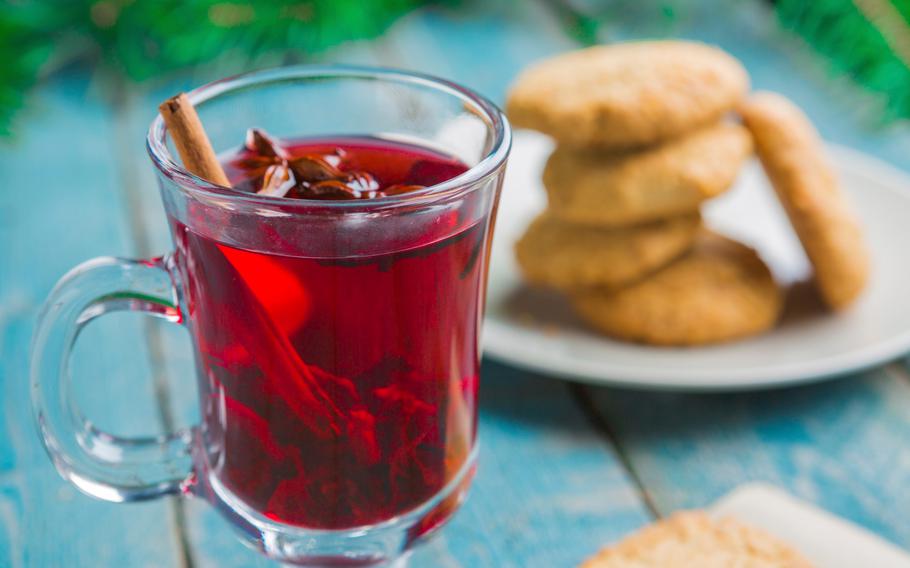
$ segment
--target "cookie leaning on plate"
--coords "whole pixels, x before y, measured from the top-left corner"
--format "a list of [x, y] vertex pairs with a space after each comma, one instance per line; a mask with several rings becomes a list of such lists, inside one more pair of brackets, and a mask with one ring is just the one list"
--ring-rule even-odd
[[716, 520], [703, 512], [692, 511], [679, 513], [643, 529], [613, 546], [607, 547], [582, 564], [580, 568], [812, 568], [811, 564], [796, 551], [767, 533], [728, 518]]
[[677, 41], [651, 41], [593, 47], [556, 56], [534, 65], [521, 74], [511, 88], [506, 105], [507, 114], [515, 127], [535, 129], [554, 137], [560, 144], [608, 149], [639, 147], [671, 138], [716, 121], [739, 102], [748, 90], [749, 80], [746, 71], [736, 59], [719, 49], [695, 42]]
[[839, 189], [833, 170], [825, 158], [823, 146], [816, 131], [802, 111], [786, 98], [773, 93], [761, 93], [752, 96], [740, 108], [745, 124], [752, 132], [761, 162], [814, 268], [816, 284], [827, 304], [834, 309], [845, 308], [857, 298], [867, 283], [870, 273], [870, 260], [859, 223]]
[[639, 150], [607, 155], [594, 151], [585, 151], [560, 145], [549, 158], [543, 174], [543, 181], [548, 193], [549, 211], [563, 220], [584, 223], [595, 223], [607, 226], [622, 226], [696, 212], [702, 202], [727, 190], [734, 182], [742, 165], [752, 152], [751, 135], [741, 124], [719, 123], [660, 145]]
[[636, 280], [661, 267], [687, 251], [693, 244], [698, 234], [701, 223], [697, 213], [622, 229], [614, 229], [564, 223], [546, 212], [533, 221], [516, 246], [517, 260], [529, 282], [558, 289], [568, 290], [587, 286], [616, 287]]
[[753, 250], [742, 244], [704, 229], [689, 253], [645, 279], [618, 290], [588, 289], [571, 292], [573, 303], [580, 316], [595, 328], [617, 338], [659, 345], [698, 345], [730, 340], [763, 332], [773, 326], [777, 320], [782, 306], [781, 294], [768, 268]]

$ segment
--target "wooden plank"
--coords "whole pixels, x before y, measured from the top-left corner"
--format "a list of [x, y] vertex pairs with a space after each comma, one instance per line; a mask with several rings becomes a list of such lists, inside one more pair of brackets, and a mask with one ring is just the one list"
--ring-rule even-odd
[[396, 25], [376, 47], [386, 65], [396, 66], [444, 77], [476, 90], [500, 104], [504, 101], [507, 88], [520, 70], [533, 61], [576, 46], [566, 37], [553, 19], [551, 13], [538, 2], [515, 3], [493, 1], [454, 12], [440, 9], [415, 12]]
[[[84, 78], [64, 76], [42, 87], [32, 103], [32, 115], [14, 145], [0, 153], [4, 191], [0, 192], [0, 244], [0, 384], [3, 390], [3, 409], [0, 424], [0, 566], [97, 566], [101, 565], [174, 566], [178, 561], [165, 502], [126, 506], [100, 502], [79, 493], [57, 476], [39, 441], [31, 418], [28, 390], [28, 350], [37, 309], [55, 281], [76, 263], [100, 254], [129, 254], [131, 247], [111, 158], [110, 115], [104, 106], [85, 95], [89, 85]], [[123, 316], [116, 322], [108, 321], [90, 325], [75, 354], [74, 371], [81, 401], [95, 421], [123, 433], [157, 432], [156, 414], [150, 395], [150, 381], [134, 372], [136, 357], [143, 357], [137, 321], [125, 321]]]
[[467, 503], [437, 538], [414, 554], [413, 567], [455, 566], [476, 567], [573, 566], [605, 544], [650, 521], [650, 515], [618, 459], [584, 417], [570, 394], [568, 385], [491, 362], [485, 362], [482, 373], [479, 471]]
[[910, 383], [880, 370], [826, 384], [754, 394], [712, 395], [659, 394], [595, 388], [587, 389], [652, 502], [663, 515], [681, 508], [703, 507], [741, 483], [758, 480], [774, 483], [801, 497], [856, 522], [903, 546], [910, 546], [910, 526], [906, 515], [910, 502], [910, 446]]
[[[3, 363], [4, 387], [4, 419], [8, 424], [3, 443], [14, 445], [16, 467], [0, 477], [0, 565], [9, 566], [176, 566], [179, 558], [169, 521], [168, 504], [163, 502], [123, 505], [101, 502], [80, 493], [57, 475], [39, 442], [28, 407], [28, 383], [24, 360], [33, 330], [33, 312], [29, 316], [14, 320], [4, 327], [3, 352], [11, 355]], [[92, 338], [122, 352], [103, 354], [86, 347], [74, 369], [77, 378], [104, 379], [102, 383], [81, 397], [88, 414], [116, 432], [153, 432], [156, 420], [150, 389], [138, 384], [131, 365], [136, 342], [141, 340], [140, 327], [127, 325], [121, 320], [86, 332], [85, 343]], [[137, 392], [146, 394], [145, 399], [136, 401]], [[86, 386], [91, 381], [77, 380], [79, 386]]]

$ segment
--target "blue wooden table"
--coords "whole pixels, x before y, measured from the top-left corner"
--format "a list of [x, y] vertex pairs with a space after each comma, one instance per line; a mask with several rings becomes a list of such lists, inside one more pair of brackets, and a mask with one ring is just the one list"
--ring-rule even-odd
[[[609, 541], [675, 509], [701, 507], [746, 481], [765, 480], [871, 529], [901, 546], [910, 547], [910, 379], [903, 361], [825, 384], [771, 392], [723, 395], [654, 394], [584, 386], [523, 372], [486, 360], [483, 370], [480, 469], [468, 502], [442, 534], [415, 554], [413, 566], [570, 567]], [[269, 563], [239, 545], [225, 523], [201, 502], [177, 500], [118, 506], [88, 499], [58, 477], [39, 444], [28, 407], [27, 353], [37, 310], [55, 281], [72, 265], [96, 255], [147, 257], [171, 248], [143, 142], [144, 132], [159, 102], [176, 90], [201, 82], [199, 77], [149, 92], [125, 86], [113, 89], [85, 72], [58, 74], [39, 87], [18, 137], [0, 153], [0, 566], [265, 566]], [[680, 2], [673, 21], [634, 11], [606, 27], [611, 40], [658, 33], [706, 40], [725, 47], [745, 62], [757, 87], [784, 91], [806, 109], [828, 139], [872, 153], [899, 167], [910, 170], [910, 136], [905, 127], [871, 128], [868, 97], [829, 80], [821, 64], [796, 40], [778, 31], [763, 2]], [[452, 78], [500, 101], [516, 72], [532, 60], [577, 46], [562, 30], [549, 4], [507, 2], [460, 14], [429, 10], [406, 16], [380, 41], [343, 45], [320, 59], [406, 67]], [[75, 380], [80, 403], [100, 427], [124, 434], [159, 432], [195, 421], [195, 393], [190, 350], [185, 331], [121, 313], [89, 325], [75, 352]]]

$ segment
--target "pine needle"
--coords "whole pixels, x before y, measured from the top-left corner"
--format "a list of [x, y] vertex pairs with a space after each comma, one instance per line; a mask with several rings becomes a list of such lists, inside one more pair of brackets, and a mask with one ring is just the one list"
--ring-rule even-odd
[[[825, 56], [832, 73], [847, 76], [866, 89], [877, 94], [884, 100], [885, 120], [910, 118], [910, 58], [906, 58], [895, 48], [910, 40], [910, 26], [908, 20], [910, 9], [906, 2], [891, 3], [887, 0], [815, 0], [808, 2], [801, 0], [777, 0], [777, 13], [782, 26], [799, 34], [819, 53]], [[877, 10], [885, 10], [902, 16], [887, 18], [887, 28], [876, 18]], [[905, 39], [895, 34], [908, 34]]]

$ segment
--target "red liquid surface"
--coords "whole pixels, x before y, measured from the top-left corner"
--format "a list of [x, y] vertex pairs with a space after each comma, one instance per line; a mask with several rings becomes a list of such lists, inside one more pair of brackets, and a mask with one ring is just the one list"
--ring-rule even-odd
[[[460, 471], [474, 443], [478, 378], [478, 330], [483, 288], [485, 227], [442, 222], [392, 252], [367, 257], [309, 258], [243, 250], [214, 240], [175, 220], [174, 227], [189, 319], [200, 357], [204, 444], [209, 465], [220, 482], [247, 505], [275, 521], [314, 528], [344, 528], [380, 522], [418, 507], [438, 492]], [[399, 184], [429, 186], [466, 170], [462, 163], [419, 147], [373, 139], [344, 138], [286, 146], [292, 155], [342, 151], [343, 167], [369, 172], [381, 187]], [[229, 174], [238, 188], [255, 190], [256, 180], [243, 182], [254, 173], [241, 165], [250, 152], [242, 151], [226, 163]]]

